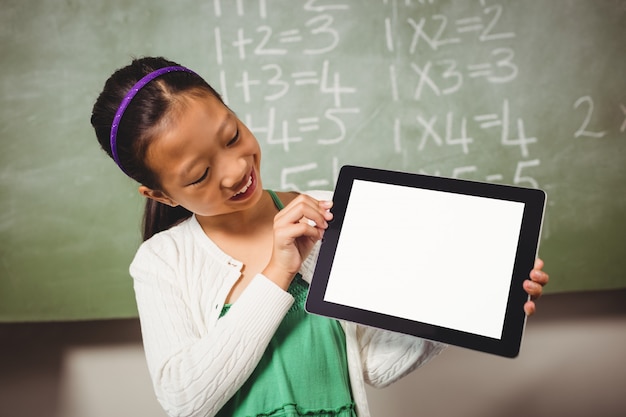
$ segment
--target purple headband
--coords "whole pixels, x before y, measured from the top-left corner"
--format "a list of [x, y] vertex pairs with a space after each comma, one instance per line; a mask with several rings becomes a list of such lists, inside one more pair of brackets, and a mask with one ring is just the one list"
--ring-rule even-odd
[[195, 72], [182, 66], [170, 66], [158, 69], [148, 74], [139, 80], [129, 91], [125, 96], [119, 106], [112, 123], [110, 135], [110, 143], [112, 155], [114, 160], [118, 166], [124, 173], [128, 174], [124, 169], [119, 158], [117, 150], [117, 134], [120, 122], [127, 107], [135, 96], [143, 87], [156, 78], [162, 75], [170, 72], [181, 71], [195, 74]]

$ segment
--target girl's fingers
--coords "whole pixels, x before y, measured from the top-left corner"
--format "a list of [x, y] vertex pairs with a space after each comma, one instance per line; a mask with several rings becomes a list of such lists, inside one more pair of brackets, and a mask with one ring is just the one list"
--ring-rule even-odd
[[277, 214], [275, 221], [279, 225], [285, 225], [289, 224], [302, 223], [314, 228], [320, 228], [324, 229], [328, 226], [327, 221], [332, 220], [332, 213], [328, 212], [332, 206], [332, 202], [326, 201], [319, 201], [307, 196], [301, 195], [295, 199]]
[[[534, 268], [529, 275], [530, 280], [526, 280], [523, 284], [525, 291], [531, 296], [531, 300], [535, 300], [541, 296], [543, 291], [543, 286], [547, 284], [549, 280], [549, 275], [542, 270], [544, 263], [541, 259], [537, 258], [535, 261]], [[534, 310], [534, 303], [531, 302], [532, 306], [529, 303], [524, 309], [528, 308]]]
[[530, 280], [525, 280], [523, 284], [524, 289], [531, 297], [531, 299], [535, 299], [540, 297], [542, 293], [542, 286], [539, 284]]
[[534, 282], [542, 286], [546, 285], [548, 283], [549, 279], [549, 275], [541, 270], [537, 269], [533, 269], [530, 274], [530, 279]]

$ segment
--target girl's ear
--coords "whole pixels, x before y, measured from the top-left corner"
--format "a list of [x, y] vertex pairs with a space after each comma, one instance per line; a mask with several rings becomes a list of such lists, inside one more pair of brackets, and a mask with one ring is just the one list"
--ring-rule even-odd
[[141, 185], [138, 190], [141, 195], [172, 207], [178, 206], [178, 203], [172, 199], [163, 192], [158, 190], [153, 190], [145, 186]]

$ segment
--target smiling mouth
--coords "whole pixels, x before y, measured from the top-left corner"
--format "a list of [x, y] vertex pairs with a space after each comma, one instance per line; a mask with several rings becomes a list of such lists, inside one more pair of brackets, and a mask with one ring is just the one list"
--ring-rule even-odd
[[247, 191], [252, 184], [253, 183], [253, 179], [252, 176], [249, 176], [247, 183], [242, 187], [243, 188], [233, 195], [233, 198], [243, 194]]

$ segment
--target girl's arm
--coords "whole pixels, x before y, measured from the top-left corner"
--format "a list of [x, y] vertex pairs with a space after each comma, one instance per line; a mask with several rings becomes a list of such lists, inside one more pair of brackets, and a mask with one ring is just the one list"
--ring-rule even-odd
[[[213, 305], [195, 306], [188, 304], [216, 301], [203, 296], [202, 291], [210, 291], [206, 288], [186, 288], [168, 264], [157, 254], [149, 250], [140, 250], [131, 270], [134, 277], [136, 298], [141, 321], [142, 335], [147, 361], [157, 398], [169, 416], [214, 416], [247, 379], [254, 369], [279, 324], [293, 302], [293, 298], [262, 275], [256, 276], [224, 317], [217, 320], [214, 314], [202, 313]], [[186, 293], [196, 291], [195, 296]]]
[[[293, 302], [293, 297], [286, 292], [290, 282], [323, 233], [333, 215], [328, 211], [332, 204], [300, 195], [289, 204], [274, 218], [274, 241], [271, 259], [263, 273], [256, 275], [224, 317], [217, 320], [219, 311], [208, 311], [222, 306], [218, 300], [224, 300], [241, 271], [218, 262], [211, 271], [198, 271], [206, 254], [195, 250], [193, 242], [173, 242], [163, 235], [140, 248], [130, 269], [135, 281], [135, 291], [141, 322], [145, 351], [156, 394], [164, 409], [172, 416], [213, 416], [243, 384], [254, 370], [277, 328]], [[187, 277], [200, 277], [195, 284], [187, 282]], [[228, 275], [232, 281], [223, 281]]]

